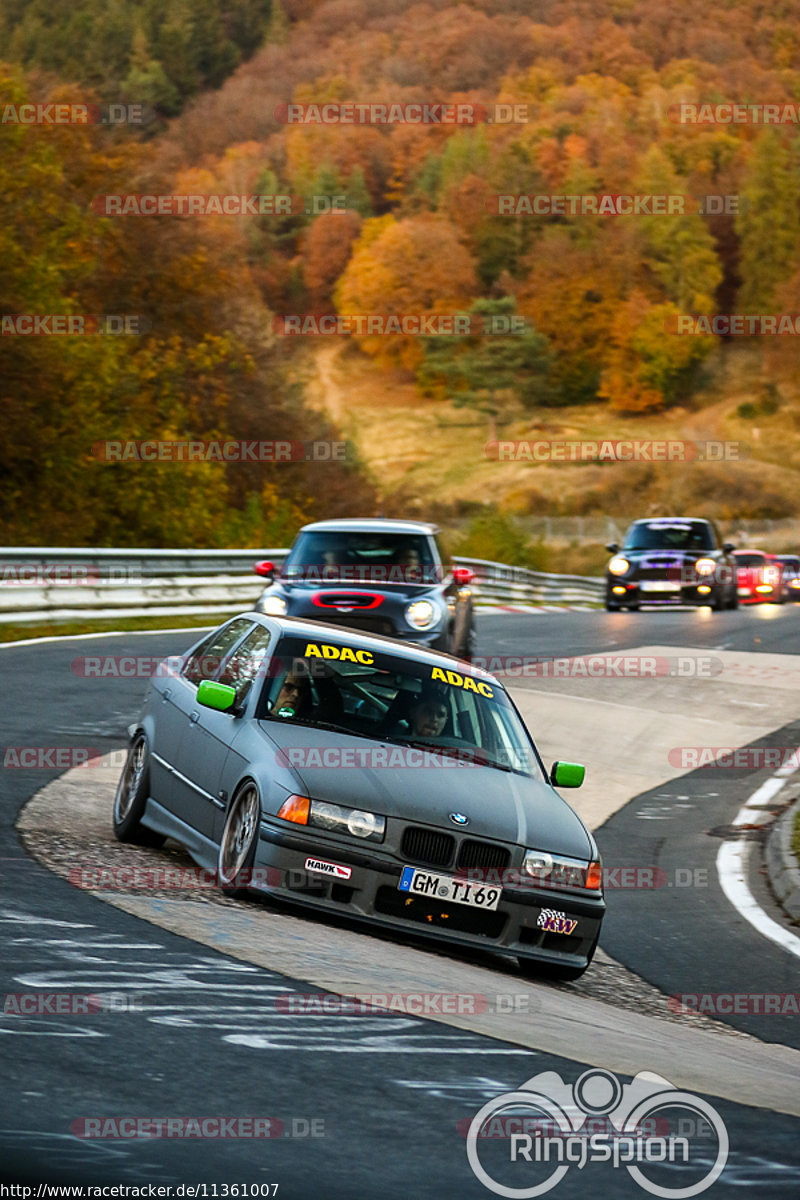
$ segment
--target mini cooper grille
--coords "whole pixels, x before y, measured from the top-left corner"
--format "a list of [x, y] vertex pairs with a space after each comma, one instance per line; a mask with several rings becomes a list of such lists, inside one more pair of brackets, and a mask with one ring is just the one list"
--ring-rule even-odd
[[347, 607], [357, 609], [377, 607], [375, 602], [378, 598], [375, 594], [365, 593], [321, 593], [319, 598], [322, 606]]
[[402, 856], [409, 860], [427, 865], [443, 867], [449, 865], [452, 859], [455, 841], [451, 835], [423, 828], [409, 826], [404, 832], [401, 845]]
[[458, 856], [457, 867], [463, 869], [471, 869], [478, 868], [486, 870], [502, 871], [507, 868], [510, 856], [509, 851], [504, 847], [478, 841], [464, 840], [461, 845]]

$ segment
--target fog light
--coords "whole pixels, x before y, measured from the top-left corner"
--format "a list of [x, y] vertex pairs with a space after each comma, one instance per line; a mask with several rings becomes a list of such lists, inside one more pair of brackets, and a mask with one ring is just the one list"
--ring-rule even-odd
[[699, 585], [697, 589], [698, 593], [705, 595], [710, 593], [711, 589], [708, 585]]
[[771, 585], [762, 584], [757, 586], [755, 590], [760, 593], [767, 593], [772, 591], [773, 589]]
[[626, 591], [626, 588], [621, 586], [614, 586], [612, 589], [613, 594], [620, 595], [624, 595]]

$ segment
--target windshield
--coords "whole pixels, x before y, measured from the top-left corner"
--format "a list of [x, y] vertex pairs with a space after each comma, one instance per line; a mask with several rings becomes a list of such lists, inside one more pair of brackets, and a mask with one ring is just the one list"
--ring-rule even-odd
[[458, 670], [408, 660], [388, 652], [367, 650], [357, 643], [331, 642], [321, 630], [316, 641], [294, 635], [281, 638], [267, 670], [257, 711], [260, 718], [289, 725], [300, 724], [401, 745], [420, 747], [471, 763], [545, 778], [542, 765], [526, 731], [502, 687], [464, 668]]
[[652, 549], [702, 551], [717, 549], [715, 539], [711, 526], [702, 521], [655, 521], [651, 522], [636, 522], [627, 532], [623, 550], [647, 550]]
[[331, 531], [303, 533], [284, 564], [282, 578], [323, 581], [422, 583], [439, 581], [442, 577], [442, 570], [432, 547], [432, 540], [425, 535], [375, 532]]
[[766, 566], [766, 556], [762, 553], [752, 552], [754, 553], [741, 553], [736, 555], [736, 563], [737, 567], [746, 567], [746, 568]]

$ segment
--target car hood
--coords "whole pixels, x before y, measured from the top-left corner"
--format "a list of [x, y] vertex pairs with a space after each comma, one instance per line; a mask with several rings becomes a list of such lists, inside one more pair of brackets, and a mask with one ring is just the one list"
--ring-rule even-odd
[[[390, 818], [437, 827], [479, 838], [488, 838], [585, 860], [592, 856], [592, 842], [582, 822], [569, 805], [543, 780], [482, 765], [464, 764], [463, 760], [448, 759], [452, 765], [386, 766], [375, 765], [375, 751], [385, 750], [390, 764], [392, 753], [405, 748], [393, 743], [274, 721], [260, 721], [265, 739], [284, 754], [276, 754], [277, 763], [286, 771], [287, 785], [315, 798], [373, 811]], [[448, 815], [455, 812], [468, 817], [468, 825], [455, 825]], [[330, 765], [309, 765], [326, 759]], [[308, 765], [302, 760], [308, 751]]]

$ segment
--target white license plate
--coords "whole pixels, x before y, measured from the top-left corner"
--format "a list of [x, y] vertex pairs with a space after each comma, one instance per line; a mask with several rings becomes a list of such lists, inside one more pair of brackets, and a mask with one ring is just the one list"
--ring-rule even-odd
[[435, 873], [422, 869], [406, 866], [403, 870], [398, 889], [412, 895], [430, 899], [439, 902], [453, 902], [492, 911], [497, 908], [502, 889]]
[[640, 587], [642, 591], [657, 592], [671, 592], [680, 591], [681, 587], [680, 583], [663, 580], [645, 580], [640, 582]]
[[746, 587], [738, 587], [737, 589], [738, 595], [742, 596], [746, 596], [750, 594], [750, 589]]

